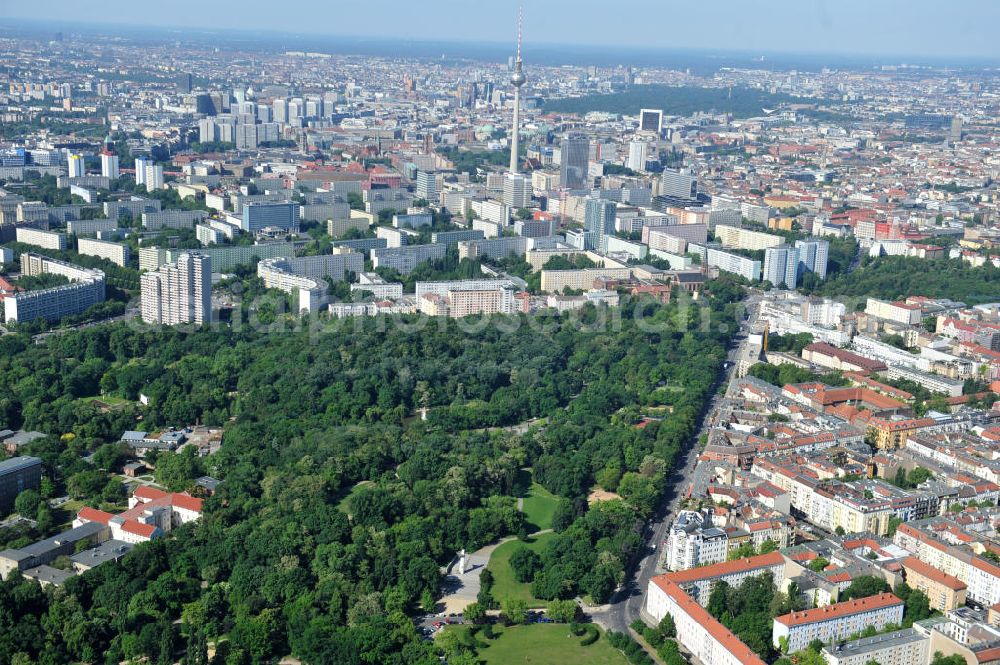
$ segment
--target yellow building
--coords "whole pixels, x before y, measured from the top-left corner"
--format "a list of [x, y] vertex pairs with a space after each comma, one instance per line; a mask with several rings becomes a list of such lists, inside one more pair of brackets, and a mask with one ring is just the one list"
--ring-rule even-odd
[[929, 598], [930, 608], [944, 612], [966, 605], [967, 587], [965, 583], [953, 576], [938, 570], [917, 558], [911, 556], [903, 561], [903, 566], [906, 573], [906, 583], [913, 589], [920, 590]]

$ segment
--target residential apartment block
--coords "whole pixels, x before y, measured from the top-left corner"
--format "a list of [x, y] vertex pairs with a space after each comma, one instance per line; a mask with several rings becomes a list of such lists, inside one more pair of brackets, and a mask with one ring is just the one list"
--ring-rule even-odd
[[106, 259], [120, 266], [126, 266], [131, 258], [131, 250], [129, 246], [123, 243], [117, 243], [108, 241], [84, 238], [79, 238], [77, 249], [79, 254], [93, 256]]
[[211, 322], [212, 315], [211, 294], [211, 258], [200, 253], [184, 252], [178, 256], [176, 263], [161, 266], [158, 271], [145, 273], [140, 277], [142, 318], [145, 323], [167, 325], [190, 324], [202, 325]]
[[81, 314], [91, 307], [105, 301], [105, 274], [100, 270], [84, 268], [36, 254], [24, 253], [21, 256], [21, 270], [23, 275], [57, 274], [66, 277], [71, 283], [46, 289], [16, 293], [4, 299], [4, 314], [6, 322], [29, 321], [42, 317], [48, 321], [57, 321], [63, 317]]
[[794, 612], [773, 619], [772, 642], [776, 648], [782, 647], [786, 653], [794, 653], [807, 647], [810, 642], [817, 639], [826, 644], [859, 633], [870, 626], [880, 630], [891, 624], [900, 624], [903, 618], [904, 602], [891, 593], [884, 593], [873, 596], [842, 602], [802, 611]]

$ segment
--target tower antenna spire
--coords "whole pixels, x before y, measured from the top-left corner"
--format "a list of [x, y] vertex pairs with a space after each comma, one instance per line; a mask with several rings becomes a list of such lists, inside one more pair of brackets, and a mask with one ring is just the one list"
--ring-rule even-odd
[[523, 72], [523, 65], [521, 55], [523, 14], [523, 7], [519, 7], [518, 13], [517, 36], [517, 52], [514, 70], [511, 75], [511, 83], [514, 88], [514, 106], [511, 139], [510, 171], [513, 175], [518, 173], [520, 134], [520, 88], [526, 83], [526, 78]]
[[522, 33], [523, 13], [523, 6], [519, 6], [518, 14], [517, 35], [517, 42], [516, 61], [520, 63], [521, 59]]

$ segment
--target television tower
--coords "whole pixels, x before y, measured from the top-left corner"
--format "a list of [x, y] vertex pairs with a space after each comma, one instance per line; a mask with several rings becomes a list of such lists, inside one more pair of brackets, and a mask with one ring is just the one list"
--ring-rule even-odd
[[521, 57], [522, 27], [522, 11], [519, 7], [517, 39], [517, 54], [513, 72], [511, 76], [511, 83], [514, 87], [514, 104], [510, 167], [510, 172], [515, 175], [518, 171], [519, 153], [520, 109], [521, 105], [520, 96], [520, 88], [526, 83], [526, 78], [523, 72], [523, 65]]

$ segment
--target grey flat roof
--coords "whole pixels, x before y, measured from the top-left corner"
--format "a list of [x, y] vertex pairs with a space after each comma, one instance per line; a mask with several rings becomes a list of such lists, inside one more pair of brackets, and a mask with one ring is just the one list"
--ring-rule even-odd
[[73, 555], [69, 558], [75, 563], [88, 568], [93, 568], [105, 562], [118, 560], [133, 548], [133, 544], [124, 541], [111, 539], [94, 548], [83, 551]]
[[27, 444], [37, 439], [43, 438], [47, 435], [43, 433], [35, 431], [21, 431], [15, 433], [7, 438], [5, 443], [8, 444], [18, 446]]
[[0, 462], [0, 475], [17, 472], [42, 463], [40, 458], [24, 456], [19, 456]]
[[48, 552], [64, 543], [71, 542], [76, 542], [95, 535], [107, 528], [104, 524], [93, 522], [88, 522], [80, 526], [61, 533], [51, 537], [34, 543], [18, 550], [31, 556], [37, 556]]
[[69, 579], [75, 576], [75, 572], [66, 571], [46, 565], [36, 567], [27, 569], [22, 573], [25, 577], [37, 580], [41, 583], [49, 583], [58, 586], [62, 585]]

